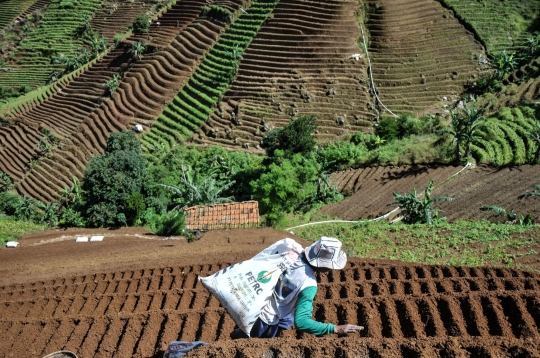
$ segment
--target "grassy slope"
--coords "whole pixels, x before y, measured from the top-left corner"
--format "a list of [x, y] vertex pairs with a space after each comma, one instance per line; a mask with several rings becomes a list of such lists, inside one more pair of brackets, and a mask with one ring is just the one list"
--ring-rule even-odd
[[540, 250], [540, 225], [524, 226], [499, 223], [491, 223], [486, 221], [449, 223], [443, 222], [432, 225], [421, 225], [391, 224], [385, 221], [354, 224], [350, 223], [330, 223], [290, 229], [298, 236], [311, 242], [322, 236], [331, 236], [340, 239], [349, 255], [368, 258], [398, 260], [426, 264], [443, 264], [465, 266], [502, 266], [540, 271], [540, 263], [532, 263]]
[[14, 220], [14, 219], [0, 215], [0, 246], [2, 246], [8, 241], [17, 240], [23, 235], [32, 233], [40, 231], [47, 229], [47, 225], [35, 224], [30, 222]]

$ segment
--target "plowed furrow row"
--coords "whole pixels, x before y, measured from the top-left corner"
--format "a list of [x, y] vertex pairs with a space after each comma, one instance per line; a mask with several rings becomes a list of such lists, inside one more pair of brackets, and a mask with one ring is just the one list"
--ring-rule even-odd
[[538, 354], [538, 344], [529, 345], [519, 340], [503, 340], [491, 339], [478, 342], [471, 340], [457, 339], [450, 341], [442, 341], [438, 339], [426, 339], [411, 341], [404, 339], [367, 339], [354, 336], [337, 340], [321, 339], [292, 342], [288, 340], [263, 340], [249, 341], [249, 344], [237, 344], [232, 348], [226, 342], [213, 344], [209, 346], [200, 348], [190, 353], [190, 357], [258, 357], [367, 357], [384, 358], [405, 357], [409, 358], [432, 357], [496, 357], [513, 356], [517, 353], [521, 356], [532, 357]]
[[[490, 291], [504, 290], [509, 291], [536, 290], [540, 289], [540, 277], [530, 272], [501, 268], [478, 268], [435, 266], [392, 266], [376, 268], [353, 264], [349, 268], [319, 276], [318, 281], [324, 286], [333, 287], [339, 284], [345, 295], [354, 296], [383, 290], [393, 294], [402, 292], [406, 294], [415, 294]], [[153, 290], [169, 291], [174, 289], [201, 290], [197, 277], [210, 275], [227, 264], [216, 265], [158, 268], [141, 271], [131, 271], [75, 277], [70, 279], [34, 283], [30, 285], [16, 285], [0, 287], [0, 302], [30, 299], [42, 296], [60, 296], [68, 292], [88, 295], [110, 293], [143, 293]], [[354, 281], [354, 286], [348, 285]]]
[[[384, 291], [378, 291], [373, 294], [354, 296], [343, 295], [338, 287], [328, 288], [321, 290], [314, 304], [314, 316], [317, 320], [333, 322], [340, 324], [353, 323], [367, 326], [366, 335], [372, 337], [400, 338], [405, 337], [412, 338], [438, 336], [513, 336], [517, 338], [536, 336], [540, 334], [537, 327], [540, 317], [540, 305], [536, 298], [535, 292], [503, 294], [499, 291], [493, 292], [455, 293], [451, 295], [440, 293], [405, 295], [406, 294], [391, 295]], [[135, 316], [148, 312], [175, 312], [179, 314], [190, 314], [198, 312], [202, 315], [221, 309], [218, 300], [205, 291], [178, 291], [141, 295], [96, 295], [90, 296], [78, 295], [75, 299], [72, 293], [66, 298], [54, 297], [25, 302], [10, 302], [2, 307], [0, 322], [59, 320], [86, 317], [108, 317], [112, 319], [120, 315], [124, 317]], [[8, 330], [10, 325], [6, 323], [3, 330]]]
[[[322, 304], [315, 304], [314, 316], [319, 320], [340, 324], [349, 323], [365, 325], [364, 339], [391, 339], [396, 342], [408, 339], [423, 340], [450, 337], [467, 340], [478, 337], [484, 342], [491, 337], [520, 340], [540, 336], [535, 320], [529, 312], [539, 309], [535, 294], [528, 296], [509, 296], [505, 295], [476, 297], [439, 295], [420, 298], [406, 297], [395, 299], [384, 297], [376, 299], [335, 300]], [[209, 342], [225, 340], [234, 327], [234, 323], [222, 308], [195, 308], [188, 312], [172, 310], [143, 312], [130, 314], [121, 310], [111, 315], [68, 317], [53, 319], [27, 319], [16, 321], [0, 320], [0, 333], [4, 338], [1, 344], [3, 348], [18, 352], [27, 347], [19, 342], [35, 342], [34, 347], [44, 347], [43, 341], [66, 341], [65, 348], [77, 349], [77, 353], [86, 355], [96, 352], [109, 352], [123, 356], [133, 356], [142, 354], [138, 347], [146, 349], [145, 354], [152, 354], [154, 350], [162, 348], [163, 339], [192, 341], [201, 340]], [[300, 334], [298, 339], [301, 343], [306, 337]], [[297, 336], [292, 332], [287, 334], [289, 338]]]

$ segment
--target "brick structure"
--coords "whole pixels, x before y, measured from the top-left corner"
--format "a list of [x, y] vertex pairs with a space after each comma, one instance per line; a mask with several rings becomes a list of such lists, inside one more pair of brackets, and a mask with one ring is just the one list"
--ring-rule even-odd
[[257, 201], [248, 201], [244, 202], [209, 205], [195, 206], [184, 209], [185, 221], [185, 229], [190, 230], [210, 230], [232, 228], [240, 228], [255, 227], [259, 226], [260, 221]]

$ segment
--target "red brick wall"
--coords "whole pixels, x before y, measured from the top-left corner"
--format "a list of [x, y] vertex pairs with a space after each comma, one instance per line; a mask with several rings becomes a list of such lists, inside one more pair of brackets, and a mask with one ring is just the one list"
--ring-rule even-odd
[[247, 202], [219, 204], [200, 206], [195, 206], [184, 209], [186, 221], [185, 229], [190, 230], [207, 230], [233, 228], [238, 228], [255, 227], [259, 226], [260, 221], [257, 201], [245, 201]]

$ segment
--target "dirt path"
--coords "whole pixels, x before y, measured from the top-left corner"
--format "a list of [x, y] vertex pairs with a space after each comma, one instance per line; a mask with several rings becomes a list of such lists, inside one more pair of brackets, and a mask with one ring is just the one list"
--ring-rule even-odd
[[[499, 356], [540, 357], [539, 331], [540, 323], [540, 275], [517, 270], [413, 265], [397, 262], [351, 259], [346, 269], [319, 276], [319, 290], [314, 307], [314, 315], [318, 320], [336, 323], [364, 324], [367, 329], [360, 335], [344, 337], [331, 336], [318, 338], [291, 329], [275, 340], [253, 339], [229, 340], [235, 323], [215, 299], [198, 283], [197, 276], [210, 274], [232, 263], [248, 258], [288, 234], [270, 229], [229, 230], [209, 232], [193, 244], [179, 238], [159, 239], [139, 229], [81, 230], [52, 231], [23, 238], [18, 249], [0, 249], [0, 337], [0, 357], [41, 356], [62, 349], [71, 350], [81, 357], [162, 357], [163, 351], [171, 340], [204, 341], [211, 344], [193, 351], [189, 356], [206, 357], [491, 357]], [[75, 243], [75, 236], [106, 235], [103, 242]]]

